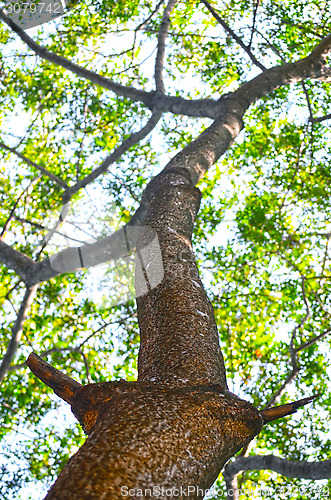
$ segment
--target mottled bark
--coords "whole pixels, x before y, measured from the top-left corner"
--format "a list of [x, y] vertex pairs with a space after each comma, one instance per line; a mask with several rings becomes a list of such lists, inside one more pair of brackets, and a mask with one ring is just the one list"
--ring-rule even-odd
[[[14, 250], [10, 253], [6, 245], [0, 245], [0, 256], [18, 272], [27, 265], [23, 277], [30, 285], [64, 272], [118, 258], [133, 248], [137, 248], [136, 292], [141, 341], [138, 364], [138, 380], [134, 382], [112, 382], [82, 386], [43, 365], [41, 370], [37, 358], [30, 359], [29, 367], [71, 405], [73, 412], [89, 435], [85, 443], [69, 461], [46, 497], [50, 500], [119, 499], [124, 489], [137, 490], [129, 497], [141, 498], [141, 491], [149, 488], [151, 493], [142, 496], [158, 497], [153, 491], [153, 487], [183, 489], [186, 493], [172, 495], [177, 498], [202, 498], [204, 491], [210, 487], [228, 459], [257, 434], [265, 422], [293, 412], [302, 402], [276, 411], [271, 409], [260, 412], [249, 403], [230, 393], [227, 388], [224, 366], [212, 307], [200, 280], [191, 244], [192, 229], [199, 206], [200, 194], [195, 186], [205, 173], [229, 147], [243, 126], [242, 119], [249, 105], [279, 86], [302, 80], [308, 76], [327, 79], [331, 76], [325, 66], [325, 53], [331, 45], [330, 36], [309, 57], [297, 62], [270, 69], [240, 87], [236, 92], [222, 97], [212, 109], [213, 124], [174, 158], [157, 177], [150, 182], [143, 195], [141, 205], [128, 226], [106, 240], [63, 252], [52, 259], [33, 264]], [[176, 113], [185, 107], [187, 116], [202, 105], [204, 116], [210, 116], [210, 100], [191, 104], [180, 98], [162, 95], [162, 76], [158, 71], [161, 94], [125, 87], [78, 66], [34, 43], [28, 35], [17, 32], [21, 39], [38, 55], [116, 93], [144, 103], [153, 110], [170, 110]], [[1, 17], [16, 31], [6, 17], [0, 13]], [[127, 229], [137, 226], [131, 235]]]
[[[224, 367], [213, 310], [200, 280], [191, 245], [191, 238], [194, 220], [199, 207], [200, 193], [193, 185], [186, 171], [172, 173], [171, 168], [158, 178], [156, 188], [150, 197], [148, 212], [138, 242], [137, 275], [138, 313], [141, 336], [137, 382], [115, 382], [85, 386], [77, 391], [71, 403], [73, 411], [89, 434], [87, 441], [69, 462], [48, 494], [46, 499], [119, 499], [123, 488], [136, 489], [139, 498], [138, 489], [161, 487], [167, 488], [194, 487], [189, 497], [184, 495], [177, 498], [202, 498], [202, 491], [210, 487], [226, 461], [261, 430], [263, 419], [259, 411], [227, 390]], [[151, 273], [145, 272], [151, 268], [162, 272], [162, 282], [151, 289]], [[153, 251], [145, 253], [156, 236], [162, 256], [162, 266], [152, 260], [160, 258], [160, 254]], [[142, 296], [139, 290], [145, 288], [150, 290]], [[139, 253], [145, 256], [139, 260]]]
[[[173, 498], [202, 498], [204, 493], [214, 482], [225, 463], [261, 430], [263, 423], [292, 412], [312, 398], [290, 405], [286, 405], [276, 412], [272, 409], [260, 412], [249, 403], [228, 392], [213, 310], [200, 280], [191, 245], [192, 230], [200, 199], [200, 193], [193, 185], [186, 170], [173, 172], [169, 168], [158, 178], [155, 190], [150, 196], [148, 212], [138, 240], [136, 281], [138, 310], [141, 338], [137, 382], [110, 382], [79, 387], [69, 378], [67, 391], [63, 387], [63, 375], [49, 367], [52, 381], [48, 380], [46, 363], [42, 361], [38, 372], [34, 365], [38, 358], [34, 356], [28, 363], [35, 373], [71, 404], [73, 412], [89, 435], [88, 439], [78, 452], [71, 458], [47, 496], [47, 500], [119, 499], [122, 493], [131, 490], [130, 498], [141, 498], [141, 491], [149, 490], [142, 496], [156, 498], [161, 488], [174, 491]], [[153, 275], [153, 271], [162, 273], [162, 277]], [[152, 244], [157, 237], [158, 247]]]
[[[152, 266], [158, 271], [162, 268], [163, 278], [159, 285], [137, 299], [141, 343], [138, 362], [139, 380], [171, 385], [177, 384], [219, 384], [226, 388], [225, 372], [212, 305], [207, 296], [200, 279], [191, 244], [191, 238], [193, 226], [200, 202], [200, 192], [188, 180], [185, 175], [178, 181], [178, 172], [173, 176], [170, 169], [162, 176], [163, 184], [150, 201], [149, 214], [145, 222], [151, 231], [143, 231], [137, 248], [148, 248], [149, 239], [153, 237], [153, 233], [157, 235], [162, 254], [162, 267], [153, 264], [153, 259], [158, 257], [151, 253], [145, 264], [146, 268]], [[139, 287], [144, 280], [144, 276], [139, 265], [136, 279]]]
[[[97, 419], [90, 432], [90, 436], [80, 450], [71, 458], [47, 496], [46, 499], [120, 499], [122, 488], [137, 489], [133, 498], [139, 498], [138, 489], [158, 487], [175, 488], [193, 486], [197, 489], [188, 498], [203, 498], [197, 487], [205, 490], [211, 486], [225, 462], [261, 429], [262, 423], [259, 413], [252, 406], [225, 392], [221, 386], [164, 387], [160, 384], [154, 386], [143, 383], [125, 383], [118, 382], [91, 387], [91, 399], [98, 391], [108, 400], [107, 404], [102, 403]], [[95, 405], [92, 405], [90, 411], [84, 412], [87, 427], [96, 420]], [[82, 399], [90, 387], [85, 387], [78, 396]], [[177, 498], [186, 498], [182, 495]]]

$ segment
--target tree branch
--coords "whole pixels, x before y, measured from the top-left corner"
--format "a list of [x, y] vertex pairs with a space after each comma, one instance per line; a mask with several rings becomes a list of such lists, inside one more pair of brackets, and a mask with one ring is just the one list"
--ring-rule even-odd
[[[114, 324], [118, 324], [120, 321], [109, 321], [100, 327], [95, 330], [85, 339], [77, 346], [75, 347], [70, 346], [61, 348], [62, 347], [54, 347], [44, 351], [38, 353], [39, 358], [44, 358], [53, 353], [70, 352], [77, 352], [82, 354], [82, 347], [95, 335], [101, 331], [108, 326]], [[18, 364], [10, 366], [7, 371], [14, 371], [23, 368], [27, 366], [26, 360], [25, 362]], [[125, 319], [130, 318], [129, 317], [123, 318]]]
[[[0, 259], [9, 267], [15, 270], [30, 286], [49, 279], [65, 272], [73, 272], [84, 267], [90, 267], [112, 259], [117, 259], [125, 255], [136, 247], [137, 233], [132, 229], [143, 224], [149, 200], [153, 195], [162, 176], [170, 174], [176, 177], [181, 184], [181, 174], [178, 178], [178, 172], [185, 171], [193, 185], [197, 183], [211, 166], [220, 158], [231, 145], [243, 126], [242, 118], [248, 107], [258, 99], [280, 87], [295, 82], [301, 81], [308, 77], [319, 78], [325, 74], [324, 68], [326, 55], [331, 48], [331, 34], [317, 46], [308, 57], [293, 63], [286, 64], [269, 69], [241, 86], [237, 91], [223, 96], [218, 102], [215, 121], [168, 163], [162, 172], [149, 183], [143, 195], [141, 205], [132, 217], [130, 223], [119, 231], [90, 245], [85, 245], [79, 248], [69, 248], [52, 257], [34, 264], [30, 259], [0, 241]], [[157, 120], [158, 113], [154, 113], [146, 127], [153, 126], [152, 120]], [[162, 109], [162, 100], [168, 96], [159, 95]], [[128, 241], [128, 229], [132, 232]], [[143, 129], [136, 134], [144, 134]], [[88, 182], [87, 178], [81, 182]], [[110, 157], [104, 161], [109, 161]]]
[[[228, 476], [225, 471], [226, 471], [227, 465], [223, 471], [223, 475], [226, 485], [227, 500], [239, 500], [238, 479], [238, 475], [236, 474], [232, 476]], [[233, 463], [235, 462], [230, 462]]]
[[39, 164], [36, 163], [25, 156], [14, 148], [9, 147], [4, 144], [5, 143], [0, 142], [0, 148], [1, 148], [16, 155], [19, 158], [29, 165], [35, 168], [40, 171], [43, 175], [47, 176], [48, 178], [52, 180], [56, 183], [61, 187], [65, 189], [69, 188], [68, 187], [67, 183], [54, 174], [50, 172], [45, 168]]
[[303, 343], [294, 350], [297, 352], [303, 350], [317, 342], [317, 341], [322, 339], [324, 338], [331, 333], [331, 329], [328, 329], [328, 330], [317, 336], [316, 336], [304, 343]]
[[17, 220], [17, 219], [14, 215], [17, 207], [20, 201], [24, 194], [30, 190], [34, 183], [38, 181], [41, 177], [42, 176], [39, 176], [33, 179], [32, 179], [28, 186], [23, 190], [15, 202], [5, 223], [0, 234], [0, 240], [2, 240], [5, 234], [9, 227], [10, 223], [13, 219]]
[[310, 316], [310, 307], [306, 296], [304, 284], [305, 279], [302, 275], [301, 286], [303, 297], [305, 303], [306, 309], [306, 313], [297, 326], [293, 330], [291, 335], [291, 339], [289, 347], [291, 363], [292, 369], [279, 389], [273, 395], [268, 402], [265, 408], [265, 411], [278, 401], [284, 393], [289, 384], [295, 379], [299, 372], [298, 360], [297, 355], [298, 350], [294, 346], [295, 341], [297, 332], [302, 328], [304, 324]]
[[7, 349], [6, 353], [3, 358], [1, 362], [0, 369], [0, 382], [2, 381], [6, 373], [15, 354], [18, 347], [23, 329], [24, 322], [26, 318], [34, 298], [37, 290], [37, 286], [27, 288], [23, 299], [15, 322], [12, 329], [12, 336]]
[[54, 368], [43, 360], [32, 351], [27, 360], [27, 365], [37, 378], [43, 381], [48, 387], [52, 388], [59, 397], [68, 403], [71, 404], [75, 394], [83, 386], [73, 379]]
[[282, 405], [262, 410], [261, 409], [261, 414], [263, 417], [264, 425], [275, 420], [279, 419], [292, 414], [296, 412], [300, 408], [305, 405], [311, 402], [317, 397], [321, 395], [319, 392], [318, 394], [305, 398], [289, 403]]
[[[222, 102], [211, 99], [188, 100], [177, 96], [160, 95], [155, 92], [147, 92], [130, 87], [124, 86], [73, 63], [65, 58], [49, 51], [35, 42], [24, 32], [0, 9], [0, 18], [40, 57], [64, 68], [85, 79], [112, 91], [117, 95], [126, 97], [134, 101], [142, 102], [153, 111], [155, 105], [158, 111], [169, 112], [176, 114], [182, 114], [187, 116], [217, 118], [223, 111]], [[320, 79], [324, 81], [331, 81], [331, 69], [326, 67], [326, 58], [331, 46], [331, 35], [322, 40], [315, 48], [309, 56], [294, 63], [289, 63], [266, 70], [251, 81], [245, 83], [235, 92], [229, 95], [243, 99], [246, 103], [245, 110], [258, 99], [283, 85], [304, 80], [307, 77]]]
[[80, 66], [61, 56], [49, 51], [44, 47], [33, 41], [32, 38], [7, 16], [1, 8], [0, 11], [0, 17], [19, 37], [35, 54], [48, 61], [58, 66], [60, 66], [85, 79], [112, 91], [117, 95], [129, 98], [134, 101], [144, 102], [146, 105], [150, 98], [150, 93], [116, 83], [111, 80], [96, 73]]
[[223, 20], [210, 4], [207, 0], [200, 0], [206, 6], [209, 11], [213, 16], [219, 23], [223, 28], [238, 44], [247, 54], [251, 60], [260, 70], [265, 71], [266, 67], [258, 61], [252, 53], [250, 49], [250, 45], [245, 45], [241, 38], [237, 36], [227, 23]]
[[322, 480], [331, 478], [331, 460], [327, 460], [318, 462], [298, 461], [294, 461], [281, 458], [271, 455], [267, 455], [265, 456], [260, 456], [238, 457], [235, 461], [228, 463], [224, 469], [224, 477], [228, 479], [243, 471], [252, 470], [271, 470], [280, 474], [286, 477], [302, 479]]
[[164, 0], [160, 0], [153, 11], [151, 13], [148, 17], [135, 28], [135, 34], [139, 31], [147, 26], [149, 22], [158, 11], [163, 3], [164, 3]]
[[331, 119], [331, 114], [327, 114], [327, 115], [320, 117], [315, 117], [317, 118], [311, 117], [310, 117], [309, 121], [311, 121], [313, 123], [319, 123], [324, 121], [327, 120]]
[[250, 42], [249, 40], [248, 48], [251, 49], [251, 47], [255, 30], [255, 26], [256, 22], [257, 12], [260, 5], [260, 0], [256, 0], [254, 7], [253, 14], [253, 19], [252, 24]]
[[157, 54], [156, 56], [154, 73], [156, 90], [158, 92], [165, 93], [165, 90], [163, 78], [163, 73], [165, 50], [166, 44], [165, 44], [169, 29], [170, 25], [170, 14], [174, 6], [175, 6], [176, 0], [169, 0], [163, 14], [162, 20], [158, 34], [157, 49]]
[[0, 261], [5, 264], [7, 268], [12, 269], [27, 283], [29, 279], [28, 276], [32, 271], [34, 267], [34, 263], [31, 259], [0, 240]]
[[102, 162], [100, 166], [83, 179], [79, 180], [75, 185], [67, 189], [64, 199], [65, 203], [75, 193], [92, 182], [98, 177], [107, 171], [110, 165], [119, 160], [121, 156], [129, 150], [133, 146], [145, 138], [155, 127], [162, 116], [162, 112], [154, 112], [151, 116], [146, 124], [138, 131], [133, 133], [126, 139]]
[[23, 224], [28, 224], [36, 228], [44, 231], [48, 231], [48, 232], [53, 234], [57, 234], [68, 239], [77, 243], [84, 243], [84, 241], [80, 239], [75, 238], [68, 235], [60, 232], [51, 228], [35, 222], [30, 220], [18, 217], [14, 217], [15, 221], [19, 222]]
[[149, 92], [116, 83], [110, 79], [97, 74], [72, 62], [64, 57], [49, 51], [32, 40], [32, 38], [23, 31], [0, 9], [0, 17], [20, 38], [36, 55], [58, 66], [60, 66], [70, 71], [80, 77], [113, 92], [119, 96], [126, 97], [136, 102], [144, 103], [152, 112], [157, 104], [157, 110], [166, 112], [167, 111], [177, 114], [198, 117], [208, 117], [214, 119], [217, 114], [217, 101], [212, 99], [208, 99], [188, 100], [180, 97], [168, 96], [164, 95], [161, 100], [155, 91]]
[[247, 102], [246, 107], [252, 104], [257, 100], [280, 87], [292, 83], [300, 82], [308, 78], [318, 79], [324, 81], [331, 81], [331, 72], [330, 68], [326, 67], [326, 57], [331, 48], [331, 34], [320, 42], [314, 49], [309, 56], [292, 63], [288, 63], [268, 69], [256, 77], [240, 86], [239, 89], [232, 94], [233, 97], [239, 96]]
[[[80, 348], [78, 347], [73, 347], [67, 346], [69, 347], [57, 348], [58, 347], [51, 348], [45, 351], [40, 352], [38, 355], [41, 358], [45, 358], [50, 354], [54, 353], [69, 352], [80, 352]], [[10, 366], [7, 371], [9, 372], [11, 371], [15, 371], [19, 369], [23, 368], [27, 366], [27, 361], [24, 362], [19, 364], [13, 365]]]
[[285, 392], [287, 388], [292, 382], [295, 379], [299, 372], [299, 369], [296, 363], [295, 363], [291, 371], [288, 375], [283, 383], [280, 387], [272, 396], [265, 407], [265, 410], [269, 408], [280, 400], [281, 397]]

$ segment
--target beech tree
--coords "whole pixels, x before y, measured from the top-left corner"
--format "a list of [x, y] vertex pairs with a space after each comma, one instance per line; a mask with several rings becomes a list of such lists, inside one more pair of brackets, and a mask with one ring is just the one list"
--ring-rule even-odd
[[[200, 2], [88, 0], [71, 4], [61, 17], [30, 29], [13, 10], [13, 1], [0, 11], [2, 52], [1, 65], [1, 235], [0, 239], [2, 328], [0, 376], [2, 383], [1, 495], [5, 498], [36, 498], [46, 494], [46, 499], [159, 498], [253, 498], [255, 494], [269, 498], [329, 498], [331, 470], [329, 428], [330, 238], [329, 212], [331, 189], [329, 120], [331, 71], [327, 58], [331, 48], [329, 3], [297, 0]], [[68, 403], [79, 424], [67, 414]]]

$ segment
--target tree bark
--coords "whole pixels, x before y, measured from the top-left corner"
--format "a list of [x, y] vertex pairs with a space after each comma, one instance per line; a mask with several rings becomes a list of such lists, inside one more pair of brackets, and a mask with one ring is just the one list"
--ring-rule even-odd
[[[126, 227], [106, 240], [58, 254], [55, 258], [36, 263], [1, 242], [0, 257], [30, 285], [60, 274], [122, 256], [133, 248], [137, 249], [136, 283], [137, 305], [141, 342], [138, 363], [138, 380], [134, 382], [111, 382], [81, 386], [53, 371], [51, 376], [57, 378], [59, 384], [47, 381], [48, 373], [47, 363], [39, 373], [31, 357], [28, 365], [71, 404], [72, 410], [89, 436], [78, 452], [70, 459], [46, 497], [53, 500], [118, 499], [122, 496], [159, 498], [161, 488], [174, 492], [167, 497], [199, 499], [211, 485], [226, 462], [261, 430], [263, 423], [273, 418], [273, 410], [260, 411], [228, 391], [224, 367], [213, 310], [200, 280], [191, 244], [193, 225], [199, 208], [200, 194], [195, 185], [229, 147], [243, 126], [242, 119], [247, 108], [258, 99], [281, 86], [300, 81], [307, 77], [330, 79], [330, 69], [325, 67], [326, 55], [331, 46], [331, 37], [326, 38], [309, 56], [297, 62], [266, 70], [231, 94], [222, 97], [210, 112], [211, 100], [191, 104], [180, 98], [162, 95], [161, 56], [158, 80], [161, 94], [126, 87], [78, 66], [38, 45], [22, 32], [18, 32], [1, 10], [0, 16], [36, 54], [118, 94], [143, 103], [153, 110], [157, 119], [157, 110], [177, 112], [185, 106], [185, 114], [191, 115], [198, 106], [197, 116], [212, 116], [216, 120], [199, 137], [173, 158], [161, 173], [150, 182], [131, 224], [140, 228], [131, 240]], [[290, 409], [280, 410], [280, 415], [295, 411], [297, 406], [290, 405]]]
[[[112, 382], [85, 386], [77, 391], [71, 403], [73, 411], [90, 435], [82, 448], [72, 457], [47, 495], [46, 499], [117, 499], [131, 489], [131, 498], [147, 497], [158, 498], [159, 487], [173, 492], [173, 497], [191, 499], [202, 498], [206, 490], [213, 484], [225, 462], [261, 430], [263, 423], [262, 414], [249, 403], [230, 393], [227, 388], [224, 367], [213, 310], [201, 283], [191, 244], [193, 224], [200, 203], [200, 194], [185, 171], [181, 173], [169, 169], [158, 179], [157, 187], [151, 195], [147, 216], [138, 241], [136, 281], [138, 313], [141, 337], [137, 382]], [[161, 271], [163, 280], [156, 287], [152, 284], [159, 282], [158, 275]], [[156, 252], [155, 237], [161, 252]]]

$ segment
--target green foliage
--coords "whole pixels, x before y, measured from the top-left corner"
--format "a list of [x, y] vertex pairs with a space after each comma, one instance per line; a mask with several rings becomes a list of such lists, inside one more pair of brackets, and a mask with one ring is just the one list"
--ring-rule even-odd
[[[202, 275], [214, 306], [231, 390], [262, 409], [291, 372], [289, 345], [292, 337], [296, 348], [329, 329], [331, 285], [329, 242], [330, 238], [331, 156], [328, 122], [310, 123], [307, 97], [314, 117], [329, 113], [331, 101], [330, 84], [307, 80], [304, 87], [300, 84], [277, 90], [258, 102], [245, 115], [245, 129], [237, 142], [199, 184], [204, 197], [195, 230], [194, 241]], [[33, 377], [24, 363], [30, 351], [48, 352], [45, 360], [82, 383], [122, 378], [135, 379], [139, 335], [134, 303], [118, 300], [119, 289], [108, 273], [101, 285], [111, 299], [103, 301], [90, 288], [90, 273], [82, 272], [57, 277], [41, 285], [24, 327], [20, 346], [1, 389], [1, 445], [0, 495], [4, 498], [28, 498], [38, 483], [43, 491], [85, 438], [72, 417], [58, 423], [64, 409], [50, 391]], [[117, 146], [148, 120], [149, 112], [143, 105], [118, 96], [34, 55], [8, 28], [0, 26], [2, 57], [0, 61], [0, 140], [71, 185], [87, 176]], [[68, 59], [125, 85], [153, 90], [153, 60], [163, 9], [153, 12], [157, 2], [87, 0], [76, 4], [64, 17], [30, 32], [34, 40]], [[249, 58], [200, 3], [193, 0], [178, 3], [172, 13], [165, 64], [165, 84], [170, 94], [193, 98], [215, 97], [234, 90], [258, 72]], [[125, 223], [137, 207], [144, 186], [176, 152], [189, 143], [210, 121], [166, 114], [149, 138], [133, 147], [103, 175], [73, 197], [73, 202], [83, 215], [85, 201], [92, 198], [98, 218], [83, 240], [103, 236]], [[266, 67], [303, 58], [330, 31], [330, 12], [327, 2], [299, 0], [267, 0], [259, 4], [253, 36], [253, 2], [230, 0], [213, 6]], [[323, 393], [315, 408], [306, 408], [297, 416], [269, 425], [256, 440], [252, 453], [277, 455], [292, 459], [330, 459], [329, 421], [330, 336], [326, 336], [298, 353], [299, 374], [281, 398], [282, 403], [319, 392]], [[45, 238], [61, 211], [63, 188], [9, 151], [0, 150], [0, 227], [4, 227], [15, 208], [3, 241], [35, 260], [43, 260], [60, 248], [57, 238], [45, 246]], [[5, 354], [25, 287], [14, 272], [2, 266], [0, 278], [1, 358]], [[279, 488], [291, 488], [291, 498], [317, 498], [317, 483], [305, 482], [310, 494], [300, 494], [299, 482], [266, 471], [245, 473], [240, 486], [256, 492], [257, 484], [273, 489], [273, 498], [282, 498]], [[224, 483], [220, 481], [216, 498], [224, 498]]]

